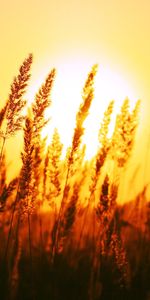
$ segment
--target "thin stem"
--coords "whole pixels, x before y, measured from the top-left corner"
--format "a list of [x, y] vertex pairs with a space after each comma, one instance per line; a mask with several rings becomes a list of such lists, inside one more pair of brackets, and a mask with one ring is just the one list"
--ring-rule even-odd
[[6, 137], [3, 137], [3, 141], [1, 149], [0, 158], [0, 168], [1, 166], [3, 155], [4, 147], [5, 145]]
[[94, 184], [91, 191], [88, 201], [88, 204], [85, 210], [85, 211], [82, 227], [80, 233], [79, 239], [77, 245], [77, 251], [79, 247], [80, 247], [82, 238], [83, 236], [85, 226], [88, 212], [90, 207], [90, 203], [93, 195], [94, 199], [95, 199], [94, 191], [95, 191], [96, 184]]
[[[29, 252], [30, 258], [31, 268], [31, 272], [32, 270], [32, 252], [31, 237], [31, 227], [30, 218], [30, 214], [28, 210], [28, 216], [27, 214], [28, 218], [28, 231], [29, 245]], [[32, 271], [31, 274], [32, 276]]]
[[42, 256], [43, 246], [43, 226], [41, 214], [41, 204], [39, 207], [39, 221], [40, 233], [40, 237], [41, 247], [40, 248], [41, 252], [41, 256]]
[[18, 183], [18, 184], [16, 196], [14, 203], [14, 204], [11, 217], [9, 230], [7, 239], [5, 252], [4, 257], [4, 261], [6, 261], [8, 252], [8, 249], [10, 241], [11, 235], [13, 224], [14, 216], [15, 212], [18, 199], [19, 184], [19, 180]]
[[18, 216], [17, 225], [16, 223], [15, 239], [15, 243], [14, 250], [16, 246], [16, 254], [14, 255], [14, 259], [12, 272], [11, 274], [9, 286], [8, 288], [10, 292], [10, 299], [15, 299], [17, 291], [19, 280], [19, 270], [18, 270], [20, 258], [21, 258], [22, 238], [22, 237], [20, 233], [20, 208], [19, 206]]
[[52, 260], [54, 260], [55, 255], [57, 251], [58, 246], [58, 242], [60, 230], [60, 226], [61, 216], [63, 208], [64, 200], [65, 196], [65, 192], [68, 181], [69, 174], [70, 170], [70, 166], [69, 165], [67, 172], [65, 183], [63, 191], [63, 194], [60, 207], [57, 220], [56, 227], [55, 235], [54, 239], [54, 243], [52, 247]]
[[27, 218], [28, 224], [28, 234], [29, 248], [30, 264], [31, 280], [31, 287], [32, 295], [32, 299], [35, 299], [35, 294], [33, 276], [33, 263], [32, 250], [32, 246], [31, 231], [31, 225], [30, 214], [29, 209], [28, 207], [28, 211], [27, 215], [28, 219]]

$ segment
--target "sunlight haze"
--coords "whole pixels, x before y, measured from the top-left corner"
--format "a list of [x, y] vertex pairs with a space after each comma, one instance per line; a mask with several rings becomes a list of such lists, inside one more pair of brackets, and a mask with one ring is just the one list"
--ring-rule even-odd
[[[141, 99], [141, 107], [142, 113], [141, 118], [143, 127], [148, 137], [149, 132], [148, 128], [149, 124], [149, 105], [150, 91], [149, 87], [150, 69], [150, 21], [149, 17], [150, 3], [148, 0], [142, 1], [100, 1], [96, 0], [92, 1], [87, 0], [77, 1], [68, 0], [50, 1], [46, 0], [42, 1], [15, 1], [4, 1], [1, 6], [0, 17], [1, 38], [0, 59], [1, 72], [0, 73], [0, 97], [2, 106], [7, 97], [13, 77], [18, 74], [18, 68], [28, 53], [33, 53], [34, 60], [32, 68], [32, 75], [27, 94], [29, 100], [33, 100], [34, 94], [51, 69], [55, 66], [57, 70], [56, 81], [56, 89], [54, 83], [54, 90], [52, 94], [52, 98], [53, 104], [50, 111], [55, 111], [53, 119], [55, 123], [51, 129], [56, 126], [60, 127], [60, 131], [64, 131], [68, 125], [68, 135], [62, 134], [62, 139], [66, 139], [66, 144], [68, 144], [71, 136], [71, 131], [75, 123], [73, 116], [79, 104], [81, 97], [81, 93], [87, 74], [90, 70], [92, 65], [96, 63], [99, 65], [98, 77], [100, 82], [96, 84], [95, 94], [96, 98], [91, 111], [95, 109], [92, 121], [92, 114], [89, 118], [89, 126], [87, 121], [87, 128], [95, 121], [93, 127], [86, 140], [91, 140], [91, 135], [96, 145], [96, 134], [95, 130], [99, 125], [99, 113], [104, 111], [108, 102], [113, 99], [116, 100], [116, 107], [119, 107], [127, 95], [131, 99], [131, 106], [136, 100]], [[142, 153], [144, 144], [138, 148], [138, 153]], [[16, 151], [16, 146], [10, 145]], [[89, 148], [89, 157], [91, 151]], [[11, 154], [9, 158], [11, 162]], [[59, 92], [57, 88], [59, 85]]]

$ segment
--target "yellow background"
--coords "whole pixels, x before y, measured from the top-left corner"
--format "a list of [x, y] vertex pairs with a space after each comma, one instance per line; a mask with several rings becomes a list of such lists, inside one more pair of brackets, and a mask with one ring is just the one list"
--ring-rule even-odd
[[[144, 108], [143, 127], [143, 137], [149, 134], [150, 73], [150, 0], [128, 0], [124, 1], [116, 0], [92, 0], [57, 0], [53, 1], [47, 0], [40, 1], [30, 0], [23, 1], [17, 0], [12, 1], [1, 1], [0, 6], [0, 96], [1, 107], [7, 97], [13, 76], [17, 74], [19, 66], [27, 55], [32, 52], [34, 56], [34, 62], [32, 70], [33, 76], [33, 82], [39, 75], [54, 66], [59, 67], [59, 63], [65, 63], [69, 59], [78, 61], [86, 58], [90, 65], [96, 63], [107, 65], [113, 70], [119, 73], [132, 87], [136, 97], [141, 99]], [[143, 140], [139, 147], [144, 159], [147, 151], [146, 146], [148, 142]], [[17, 143], [10, 142], [11, 149], [19, 147]], [[10, 153], [12, 158], [13, 152]]]

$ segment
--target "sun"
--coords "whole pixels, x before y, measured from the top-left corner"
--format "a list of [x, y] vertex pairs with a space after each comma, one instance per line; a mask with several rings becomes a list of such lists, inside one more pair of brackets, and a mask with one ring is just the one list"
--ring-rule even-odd
[[[57, 67], [57, 72], [55, 81], [51, 96], [52, 100], [52, 104], [46, 113], [46, 117], [51, 118], [51, 120], [48, 125], [43, 131], [42, 136], [48, 136], [48, 140], [50, 140], [55, 127], [58, 129], [64, 148], [64, 153], [71, 144], [72, 137], [75, 126], [75, 117], [79, 106], [82, 100], [81, 96], [83, 87], [88, 74], [92, 66], [89, 62], [84, 59], [69, 60], [60, 64]], [[116, 114], [118, 113], [123, 102], [126, 97], [129, 98], [131, 107], [133, 107], [138, 99], [137, 98], [132, 87], [123, 77], [119, 72], [116, 72], [106, 65], [99, 64], [98, 71], [95, 80], [95, 88], [94, 97], [89, 115], [84, 123], [85, 131], [83, 141], [86, 145], [86, 158], [89, 159], [96, 153], [98, 145], [98, 133], [103, 116], [104, 113], [110, 101], [115, 99], [114, 113], [113, 111], [110, 127], [110, 135], [114, 128]], [[38, 89], [44, 79], [44, 73], [46, 78], [46, 72], [41, 74], [40, 79], [33, 84], [33, 88], [30, 92], [29, 97], [33, 99], [33, 95]]]

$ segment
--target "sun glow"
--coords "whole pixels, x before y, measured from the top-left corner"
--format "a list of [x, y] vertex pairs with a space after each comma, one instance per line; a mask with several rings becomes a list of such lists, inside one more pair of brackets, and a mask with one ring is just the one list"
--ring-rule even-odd
[[[43, 131], [42, 135], [48, 137], [48, 143], [51, 138], [55, 127], [57, 128], [60, 134], [62, 142], [64, 146], [64, 154], [67, 147], [71, 145], [72, 136], [75, 125], [75, 117], [79, 106], [82, 100], [82, 91], [86, 78], [92, 66], [84, 60], [67, 61], [68, 62], [57, 65], [57, 73], [52, 92], [52, 104], [46, 113], [46, 117], [51, 119], [48, 125]], [[128, 97], [130, 101], [131, 109], [137, 100], [133, 89], [121, 74], [115, 72], [108, 66], [99, 65], [98, 71], [96, 75], [94, 87], [95, 87], [94, 97], [90, 111], [90, 113], [84, 124], [85, 132], [83, 139], [83, 143], [86, 144], [86, 158], [89, 159], [96, 153], [98, 145], [98, 131], [105, 111], [110, 101], [115, 99], [114, 111], [112, 115], [109, 134], [111, 134], [114, 128], [115, 121], [115, 117], [121, 106], [125, 98]], [[29, 100], [34, 99], [34, 96], [44, 79], [47, 74], [44, 72], [34, 84], [32, 84], [33, 88], [29, 92], [28, 96]]]

